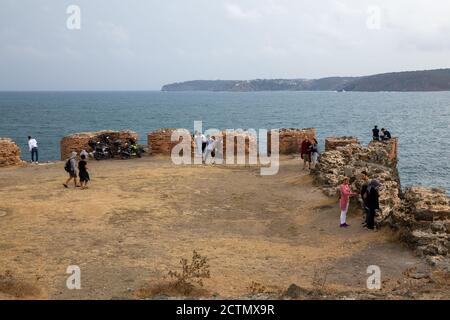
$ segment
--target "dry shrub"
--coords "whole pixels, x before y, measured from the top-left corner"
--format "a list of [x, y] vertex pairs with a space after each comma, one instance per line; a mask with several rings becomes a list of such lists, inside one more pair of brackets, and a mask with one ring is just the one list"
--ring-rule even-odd
[[192, 259], [189, 263], [187, 259], [182, 258], [180, 261], [181, 268], [181, 272], [177, 271], [169, 271], [168, 276], [173, 279], [174, 286], [177, 287], [186, 294], [190, 293], [196, 285], [203, 287], [203, 279], [210, 278], [210, 274], [208, 260], [206, 256], [203, 257], [194, 250], [193, 253]]
[[313, 293], [320, 293], [324, 292], [329, 273], [330, 273], [333, 268], [330, 266], [325, 266], [327, 265], [320, 267], [314, 267], [314, 272], [312, 282], [312, 288]]
[[272, 285], [266, 286], [256, 281], [252, 281], [250, 285], [247, 289], [250, 295], [268, 294], [273, 295], [281, 296], [282, 295], [284, 290], [276, 286], [270, 286]]
[[208, 260], [207, 256], [202, 256], [194, 249], [191, 262], [184, 258], [180, 259], [181, 271], [168, 271], [168, 277], [172, 279], [171, 281], [158, 283], [138, 290], [136, 293], [137, 297], [144, 298], [153, 297], [158, 295], [173, 296], [204, 296], [209, 293], [201, 287], [203, 287], [203, 280], [210, 278], [210, 274]]
[[266, 293], [267, 288], [263, 285], [260, 283], [253, 281], [252, 282], [248, 288], [250, 294], [257, 294]]

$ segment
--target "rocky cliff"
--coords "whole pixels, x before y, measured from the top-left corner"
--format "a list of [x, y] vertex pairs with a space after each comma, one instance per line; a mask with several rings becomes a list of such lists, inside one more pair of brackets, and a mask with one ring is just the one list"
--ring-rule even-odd
[[[328, 150], [321, 154], [319, 164], [313, 172], [319, 185], [326, 194], [338, 198], [338, 188], [344, 178], [349, 176], [352, 189], [356, 192], [361, 189], [363, 182], [361, 172], [366, 171], [371, 179], [378, 179], [382, 185], [380, 192], [380, 211], [376, 218], [377, 226], [388, 225], [398, 230], [403, 240], [414, 248], [418, 254], [424, 256], [431, 265], [440, 264], [450, 269], [449, 251], [450, 247], [450, 198], [446, 195], [444, 190], [414, 187], [406, 189], [403, 194], [397, 169], [397, 155], [398, 139], [394, 138], [388, 142], [372, 142], [366, 147], [359, 144], [346, 137], [340, 138], [333, 137], [328, 139], [329, 143], [338, 141], [333, 148], [329, 145]], [[357, 201], [361, 206], [362, 200], [358, 194]]]

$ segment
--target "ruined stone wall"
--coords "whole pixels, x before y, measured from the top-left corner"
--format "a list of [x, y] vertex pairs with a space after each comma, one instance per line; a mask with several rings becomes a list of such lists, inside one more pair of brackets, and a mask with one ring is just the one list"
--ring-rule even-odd
[[398, 138], [394, 137], [388, 141], [373, 141], [369, 143], [369, 148], [381, 151], [372, 155], [372, 161], [376, 161], [380, 164], [391, 167], [396, 167], [398, 159]]
[[397, 159], [398, 139], [394, 138], [387, 142], [372, 142], [366, 147], [356, 144], [350, 144], [322, 153], [317, 167], [313, 172], [323, 191], [330, 196], [338, 197], [338, 188], [345, 177], [349, 177], [351, 185], [353, 191], [358, 193], [357, 201], [361, 204], [362, 200], [359, 195], [359, 191], [363, 183], [361, 171], [366, 171], [371, 179], [378, 179], [382, 185], [380, 192], [380, 211], [376, 218], [376, 222], [378, 226], [386, 224], [399, 230], [402, 239], [416, 249], [417, 253], [426, 257], [427, 261], [434, 265], [440, 263], [450, 268], [449, 252], [450, 248], [450, 198], [446, 195], [444, 190], [438, 189], [431, 189], [415, 187], [409, 188], [402, 194], [397, 168]]
[[414, 248], [419, 255], [426, 257], [428, 262], [433, 265], [445, 263], [449, 266], [450, 252], [450, 197], [447, 196], [444, 190], [436, 188], [412, 187], [406, 189], [403, 200], [403, 206], [402, 210], [395, 211], [393, 215], [391, 224], [400, 231], [402, 239]]
[[[299, 153], [300, 147], [303, 140], [307, 137], [311, 140], [313, 139], [317, 139], [316, 132], [316, 128], [297, 129], [299, 128], [283, 128], [279, 130], [279, 150], [280, 154], [290, 154]], [[268, 138], [268, 151], [271, 152], [270, 143], [271, 135], [269, 131]]]
[[[369, 174], [369, 179], [377, 179], [382, 183], [383, 188], [380, 192], [380, 213], [375, 220], [380, 224], [386, 220], [394, 210], [401, 206], [400, 191], [400, 183], [396, 163], [388, 159], [388, 154], [391, 149], [390, 142], [382, 143], [372, 144], [367, 147], [357, 144], [351, 144], [339, 147], [335, 150], [327, 151], [321, 154], [318, 166], [314, 171], [317, 180], [321, 185], [322, 190], [329, 196], [338, 196], [338, 189], [344, 178], [349, 176], [353, 191], [359, 191], [364, 182], [361, 178], [361, 172], [365, 171]], [[359, 196], [357, 201], [362, 202]]]
[[357, 138], [355, 137], [349, 137], [346, 136], [342, 137], [329, 137], [325, 138], [325, 151], [327, 151], [336, 150], [338, 147], [342, 147], [351, 144], [357, 144], [359, 143]]
[[[312, 128], [307, 129], [280, 129], [279, 144], [279, 149], [281, 154], [285, 154], [298, 153], [302, 141], [307, 136], [311, 139], [316, 138], [316, 130]], [[151, 154], [155, 154], [170, 155], [172, 148], [179, 142], [171, 142], [171, 138], [172, 132], [176, 129], [159, 129], [148, 134], [148, 146]], [[252, 136], [248, 136], [246, 132], [236, 132], [237, 137], [244, 137], [246, 141], [245, 146], [245, 151], [247, 155], [252, 150], [251, 148], [256, 145], [257, 141], [253, 141]], [[222, 131], [224, 156], [226, 155], [226, 130]], [[268, 136], [268, 152], [270, 152], [270, 142], [271, 136], [269, 131]], [[234, 152], [236, 155], [237, 149], [237, 138], [235, 138], [235, 148]]]
[[22, 162], [20, 158], [21, 153], [20, 149], [15, 142], [8, 138], [0, 138], [0, 167], [3, 167], [20, 165]]
[[86, 132], [73, 134], [65, 137], [61, 140], [60, 145], [61, 160], [64, 160], [70, 157], [70, 154], [74, 151], [80, 153], [83, 149], [89, 152], [93, 151], [88, 144], [89, 141], [98, 137], [103, 134], [107, 134], [113, 139], [119, 139], [123, 140], [131, 138], [138, 140], [138, 134], [135, 132], [126, 130], [120, 131], [102, 130], [104, 131], [90, 132]]
[[173, 147], [179, 143], [178, 141], [172, 142], [171, 137], [172, 133], [177, 129], [173, 128], [164, 128], [148, 133], [147, 137], [149, 153], [153, 155], [159, 154], [164, 155], [170, 155]]

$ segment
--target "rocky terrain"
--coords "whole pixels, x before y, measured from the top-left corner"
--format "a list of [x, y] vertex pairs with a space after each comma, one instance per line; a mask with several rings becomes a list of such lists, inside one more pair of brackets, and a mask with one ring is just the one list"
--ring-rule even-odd
[[[402, 239], [412, 247], [420, 256], [424, 256], [431, 265], [440, 265], [450, 273], [449, 251], [450, 247], [450, 198], [446, 195], [445, 190], [414, 187], [406, 189], [403, 194], [397, 170], [397, 139], [395, 138], [388, 142], [372, 142], [366, 147], [356, 143], [347, 137], [343, 137], [341, 143], [336, 143], [336, 148], [328, 148], [329, 150], [321, 154], [319, 164], [314, 172], [317, 182], [325, 193], [330, 196], [337, 197], [338, 188], [344, 177], [349, 177], [353, 190], [358, 191], [362, 185], [361, 172], [366, 171], [371, 179], [378, 179], [382, 185], [380, 193], [380, 211], [376, 218], [378, 226], [388, 225], [399, 231]], [[335, 141], [340, 139], [335, 137], [329, 140]], [[362, 199], [358, 198], [358, 202], [362, 204]]]
[[21, 153], [20, 149], [15, 142], [8, 138], [0, 138], [0, 167], [3, 167], [20, 165], [22, 162], [20, 157]]

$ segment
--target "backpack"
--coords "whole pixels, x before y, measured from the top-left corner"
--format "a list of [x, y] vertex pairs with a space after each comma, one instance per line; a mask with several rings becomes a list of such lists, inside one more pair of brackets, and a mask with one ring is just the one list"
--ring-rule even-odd
[[72, 167], [70, 161], [70, 159], [68, 159], [65, 164], [64, 169], [66, 172], [70, 172], [72, 171]]

